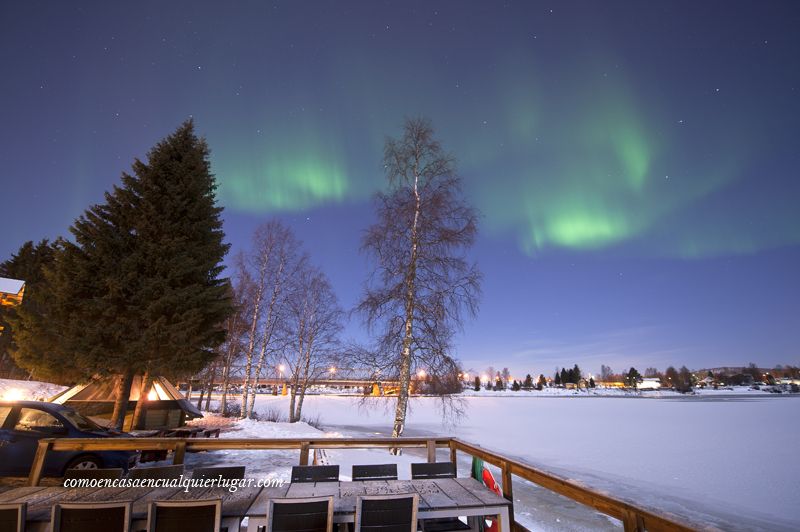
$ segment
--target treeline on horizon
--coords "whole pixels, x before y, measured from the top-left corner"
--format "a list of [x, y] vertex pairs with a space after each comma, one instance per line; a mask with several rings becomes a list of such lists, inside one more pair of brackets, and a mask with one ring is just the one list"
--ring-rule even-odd
[[475, 375], [472, 387], [476, 392], [482, 389], [493, 390], [541, 390], [546, 386], [564, 387], [568, 385], [582, 386], [593, 388], [597, 386], [620, 385], [635, 389], [646, 379], [658, 379], [660, 386], [686, 393], [699, 384], [712, 387], [757, 384], [775, 385], [780, 378], [800, 379], [800, 367], [788, 365], [776, 365], [773, 369], [761, 368], [751, 362], [745, 367], [730, 367], [715, 371], [708, 369], [692, 371], [683, 365], [680, 369], [670, 366], [663, 372], [654, 367], [647, 367], [642, 375], [634, 366], [625, 372], [615, 373], [610, 366], [601, 365], [600, 375], [584, 374], [577, 363], [571, 368], [557, 368], [550, 378], [541, 373], [535, 380], [530, 373], [523, 379], [515, 379], [508, 368], [497, 370], [490, 365], [481, 375]]

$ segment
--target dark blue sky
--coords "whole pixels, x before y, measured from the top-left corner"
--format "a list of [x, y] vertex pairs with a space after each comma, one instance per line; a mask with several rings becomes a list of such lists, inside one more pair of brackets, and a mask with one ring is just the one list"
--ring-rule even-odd
[[[113, 185], [133, 161], [190, 115], [211, 145], [229, 241], [240, 250], [257, 224], [275, 215], [291, 224], [332, 280], [345, 307], [356, 303], [366, 274], [366, 260], [358, 254], [359, 234], [373, 220], [369, 197], [384, 184], [380, 161], [384, 136], [397, 134], [405, 116], [429, 116], [446, 148], [457, 157], [469, 199], [482, 211], [481, 236], [473, 252], [485, 275], [481, 312], [459, 339], [459, 355], [467, 367], [508, 366], [515, 372], [551, 372], [555, 366], [578, 364], [595, 373], [603, 362], [615, 368], [677, 365], [800, 364], [800, 125], [800, 4], [789, 2], [298, 2], [45, 3], [5, 1], [0, 8], [0, 174], [2, 193], [0, 256], [5, 258], [26, 240], [65, 235], [72, 220]], [[349, 336], [363, 337], [356, 320], [347, 328]]]

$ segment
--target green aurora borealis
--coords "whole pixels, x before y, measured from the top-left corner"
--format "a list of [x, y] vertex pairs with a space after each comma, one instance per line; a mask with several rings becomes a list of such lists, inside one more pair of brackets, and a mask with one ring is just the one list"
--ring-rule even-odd
[[[380, 166], [383, 135], [396, 133], [403, 115], [382, 104], [383, 99], [414, 102], [398, 107], [418, 109], [432, 119], [440, 137], [457, 158], [467, 190], [483, 214], [485, 227], [494, 235], [511, 234], [525, 254], [536, 255], [551, 249], [598, 250], [628, 246], [628, 253], [688, 258], [745, 253], [800, 242], [800, 224], [790, 205], [777, 204], [771, 220], [754, 225], [750, 213], [714, 205], [715, 196], [737, 186], [752, 168], [753, 154], [764, 145], [763, 133], [753, 129], [753, 110], [741, 109], [737, 116], [722, 112], [720, 92], [708, 87], [689, 108], [677, 113], [673, 104], [621, 73], [620, 60], [597, 63], [581, 59], [569, 68], [570, 83], [555, 83], [537, 69], [535, 54], [516, 54], [514, 62], [506, 61], [501, 80], [467, 80], [457, 83], [481, 87], [480, 98], [473, 94], [448, 94], [446, 76], [430, 70], [418, 90], [431, 96], [424, 101], [397, 88], [405, 72], [367, 84], [331, 79], [326, 86], [341, 86], [341, 92], [326, 96], [339, 102], [333, 109], [303, 108], [302, 102], [313, 100], [312, 94], [296, 94], [297, 106], [262, 106], [263, 122], [284, 124], [280, 132], [259, 129], [249, 142], [216, 142], [215, 164], [223, 179], [221, 193], [227, 207], [251, 213], [298, 212], [340, 203], [365, 201], [383, 183]], [[347, 73], [351, 80], [363, 80], [362, 69], [371, 70], [369, 53], [359, 59], [361, 70]], [[739, 127], [745, 120], [751, 123], [747, 130]]]

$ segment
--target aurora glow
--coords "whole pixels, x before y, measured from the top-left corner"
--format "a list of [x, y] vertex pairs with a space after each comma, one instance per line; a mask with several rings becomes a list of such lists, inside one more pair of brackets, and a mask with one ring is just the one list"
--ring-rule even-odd
[[[385, 135], [397, 135], [405, 116], [430, 117], [442, 143], [457, 158], [466, 193], [482, 214], [475, 257], [486, 276], [480, 319], [465, 328], [458, 355], [479, 372], [486, 361], [500, 367], [531, 359], [529, 345], [596, 346], [585, 360], [562, 360], [598, 370], [600, 364], [674, 364], [795, 363], [800, 342], [800, 178], [800, 68], [800, 3], [673, 0], [655, 5], [635, 0], [489, 3], [424, 1], [268, 2], [221, 3], [201, 0], [158, 4], [0, 2], [0, 178], [2, 182], [0, 260], [26, 240], [59, 237], [86, 206], [100, 201], [133, 161], [190, 115], [208, 140], [232, 254], [246, 246], [255, 225], [276, 216], [292, 227], [331, 280], [345, 306], [357, 300], [367, 271], [357, 241], [373, 215], [369, 198], [385, 184], [381, 161]], [[354, 321], [347, 335], [363, 339], [363, 329]], [[552, 368], [522, 366], [519, 371], [550, 372]]]

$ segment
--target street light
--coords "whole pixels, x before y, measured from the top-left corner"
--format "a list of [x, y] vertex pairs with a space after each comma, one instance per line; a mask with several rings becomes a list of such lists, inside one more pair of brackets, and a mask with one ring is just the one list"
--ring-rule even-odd
[[419, 378], [425, 378], [426, 374], [425, 370], [421, 370], [423, 369], [419, 370], [418, 375]]

